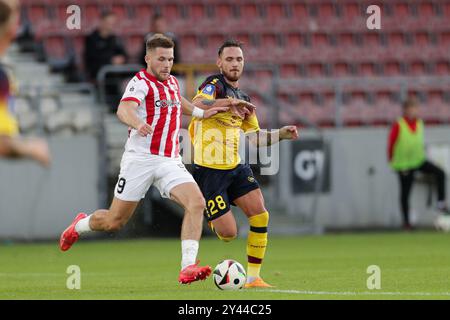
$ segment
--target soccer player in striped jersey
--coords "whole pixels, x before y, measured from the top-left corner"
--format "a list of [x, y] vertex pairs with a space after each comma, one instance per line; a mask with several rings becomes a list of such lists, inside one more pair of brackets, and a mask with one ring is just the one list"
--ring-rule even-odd
[[[45, 166], [50, 165], [50, 155], [47, 144], [43, 139], [31, 138], [26, 139], [18, 137], [19, 131], [18, 124], [10, 111], [12, 104], [14, 92], [12, 82], [6, 68], [0, 62], [0, 157], [9, 158], [29, 158], [34, 160]], [[0, 0], [0, 59], [4, 54], [15, 37], [19, 19], [19, 6], [17, 0]]]
[[117, 231], [127, 222], [151, 185], [156, 186], [163, 197], [170, 198], [182, 206], [185, 210], [181, 233], [182, 261], [178, 281], [183, 284], [205, 279], [211, 272], [210, 266], [199, 266], [196, 260], [201, 234], [205, 200], [193, 178], [183, 165], [179, 152], [179, 134], [182, 113], [200, 118], [207, 118], [229, 109], [227, 104], [205, 110], [198, 108], [181, 96], [177, 79], [170, 74], [174, 57], [174, 44], [171, 39], [157, 33], [147, 41], [146, 68], [137, 73], [129, 82], [116, 112], [120, 120], [129, 126], [128, 138], [122, 159], [119, 177], [115, 189], [115, 195], [109, 210], [101, 209], [89, 215], [82, 213], [78, 214], [73, 222], [62, 234], [60, 240], [60, 249], [66, 251], [76, 242], [81, 234], [93, 231]]
[[[298, 139], [298, 134], [296, 126], [285, 126], [278, 130], [270, 131], [260, 129], [254, 107], [237, 110], [237, 114], [232, 110], [216, 115], [208, 119], [192, 118], [189, 128], [190, 135], [194, 146], [194, 178], [197, 182], [205, 198], [207, 205], [207, 217], [210, 226], [221, 240], [228, 242], [237, 237], [237, 227], [230, 205], [238, 205], [247, 216], [250, 227], [247, 240], [247, 251], [248, 263], [246, 288], [263, 288], [272, 287], [260, 277], [260, 270], [265, 253], [268, 239], [267, 235], [269, 219], [269, 214], [264, 204], [264, 199], [258, 184], [249, 165], [245, 164], [240, 164], [241, 160], [238, 153], [240, 134], [241, 129], [245, 133], [257, 132], [249, 137], [252, 142], [259, 146], [267, 146], [283, 139]], [[208, 77], [199, 88], [198, 93], [192, 102], [198, 107], [209, 106], [213, 107], [227, 100], [241, 99], [250, 102], [249, 96], [239, 88], [239, 80], [242, 74], [244, 65], [244, 58], [241, 44], [233, 40], [228, 40], [219, 48], [217, 63], [221, 73]]]

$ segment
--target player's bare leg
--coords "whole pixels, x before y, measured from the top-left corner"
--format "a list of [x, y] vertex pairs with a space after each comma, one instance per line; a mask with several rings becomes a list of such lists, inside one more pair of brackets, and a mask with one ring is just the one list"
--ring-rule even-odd
[[83, 213], [78, 214], [74, 221], [72, 223], [62, 234], [60, 240], [60, 247], [62, 251], [67, 251], [78, 239], [81, 234], [94, 231], [99, 231], [114, 232], [120, 230], [128, 221], [134, 212], [139, 202], [124, 201], [114, 197], [111, 206], [109, 210], [103, 209], [99, 209], [89, 216]]
[[219, 239], [225, 242], [229, 242], [237, 237], [237, 230], [236, 221], [233, 214], [230, 209], [228, 212], [208, 223], [213, 231], [215, 232]]
[[246, 288], [264, 288], [271, 287], [270, 285], [264, 282], [260, 276], [260, 270], [265, 254], [267, 243], [267, 230], [269, 219], [269, 215], [264, 204], [264, 199], [260, 189], [258, 188], [234, 200], [234, 203], [242, 209], [248, 218], [250, 227], [247, 240], [247, 252], [248, 260]]
[[183, 284], [190, 283], [194, 281], [206, 279], [210, 274], [211, 270], [210, 266], [201, 267], [196, 260], [199, 245], [199, 241], [201, 237], [203, 220], [203, 214], [205, 207], [205, 201], [197, 184], [190, 182], [179, 185], [173, 188], [170, 192], [172, 199], [182, 206], [185, 210], [182, 226], [181, 235], [182, 254], [181, 271], [179, 277], [179, 282]]

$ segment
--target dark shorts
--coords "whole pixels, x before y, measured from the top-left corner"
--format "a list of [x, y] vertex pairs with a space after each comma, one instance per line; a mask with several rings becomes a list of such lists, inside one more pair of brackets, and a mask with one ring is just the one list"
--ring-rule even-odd
[[239, 164], [236, 168], [228, 170], [223, 170], [215, 169], [194, 165], [193, 176], [205, 198], [207, 207], [206, 214], [207, 221], [211, 221], [221, 216], [230, 210], [230, 205], [235, 205], [233, 201], [251, 191], [259, 188], [259, 184], [254, 177], [252, 170], [248, 164]]

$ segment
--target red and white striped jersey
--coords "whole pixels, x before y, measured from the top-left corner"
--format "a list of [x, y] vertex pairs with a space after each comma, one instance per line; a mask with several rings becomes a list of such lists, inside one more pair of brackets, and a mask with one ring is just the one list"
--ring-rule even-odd
[[121, 101], [134, 101], [138, 103], [138, 116], [149, 124], [154, 130], [152, 134], [145, 137], [140, 136], [135, 128], [130, 128], [129, 133], [129, 137], [125, 147], [125, 151], [142, 154], [144, 153], [158, 155], [166, 157], [175, 158], [179, 156], [179, 132], [181, 124], [181, 98], [178, 81], [175, 77], [171, 75], [168, 80], [162, 82], [158, 80], [143, 69], [134, 76], [128, 83]]

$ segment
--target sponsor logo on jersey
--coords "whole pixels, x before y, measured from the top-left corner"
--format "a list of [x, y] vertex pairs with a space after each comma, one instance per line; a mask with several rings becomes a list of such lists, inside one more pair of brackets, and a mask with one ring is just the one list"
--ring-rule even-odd
[[202, 93], [209, 95], [212, 95], [213, 94], [215, 90], [215, 86], [211, 84], [208, 84], [203, 88]]
[[180, 106], [180, 102], [175, 100], [157, 100], [155, 103], [155, 107], [161, 108], [172, 107], [176, 107]]

